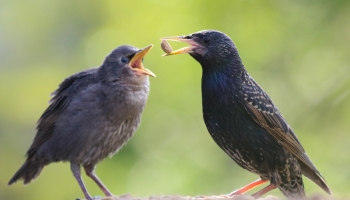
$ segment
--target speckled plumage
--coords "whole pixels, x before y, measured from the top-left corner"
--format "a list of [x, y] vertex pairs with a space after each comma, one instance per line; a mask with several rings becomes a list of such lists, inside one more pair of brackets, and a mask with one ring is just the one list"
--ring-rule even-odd
[[[323, 178], [311, 161], [294, 133], [270, 98], [246, 71], [233, 42], [227, 35], [218, 31], [208, 30], [197, 32], [186, 36], [162, 38], [169, 40], [182, 41], [192, 45], [186, 48], [167, 53], [171, 55], [188, 53], [201, 64], [203, 72], [202, 77], [202, 104], [204, 121], [210, 134], [219, 147], [231, 157], [238, 165], [247, 170], [258, 175], [262, 181], [258, 185], [270, 180], [270, 185], [252, 196], [258, 197], [272, 189], [279, 188], [287, 198], [303, 199], [305, 195], [302, 174], [309, 178], [327, 192], [331, 193]], [[232, 195], [241, 194], [253, 188], [248, 187], [232, 193]]]
[[[101, 67], [90, 69], [80, 72], [65, 79], [54, 93], [49, 106], [38, 121], [37, 129], [37, 133], [31, 146], [27, 153], [27, 159], [22, 167], [9, 182], [9, 185], [22, 178], [26, 184], [39, 175], [44, 166], [53, 162], [66, 161], [71, 162], [71, 168], [81, 187], [87, 199], [91, 199], [85, 188], [80, 177], [80, 166], [84, 167], [86, 172], [101, 188], [108, 197], [112, 195], [102, 184], [95, 175], [93, 171], [96, 164], [106, 157], [111, 156], [121, 148], [132, 136], [140, 124], [141, 118], [141, 114], [146, 104], [149, 92], [149, 83], [148, 76], [144, 74], [139, 74], [130, 66], [132, 58], [141, 51], [135, 47], [127, 46], [120, 46], [107, 56]], [[136, 60], [134, 66], [143, 64]]]

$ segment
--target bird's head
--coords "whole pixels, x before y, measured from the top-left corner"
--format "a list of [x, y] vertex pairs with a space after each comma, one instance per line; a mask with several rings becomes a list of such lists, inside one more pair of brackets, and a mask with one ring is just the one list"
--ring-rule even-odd
[[148, 77], [146, 76], [151, 76], [155, 77], [156, 75], [148, 69], [144, 68], [143, 63], [143, 58], [149, 51], [154, 45], [150, 45], [142, 49], [138, 49], [138, 48], [126, 45], [123, 45], [118, 47], [109, 54], [105, 59], [103, 64], [100, 68], [100, 73], [105, 81], [110, 82], [120, 82], [120, 81], [128, 83], [135, 84], [142, 83]]
[[242, 63], [234, 43], [227, 35], [221, 32], [214, 30], [203, 30], [187, 35], [183, 36], [179, 36], [167, 37], [161, 39], [164, 40], [184, 42], [190, 44], [190, 46], [179, 49], [168, 53], [163, 56], [182, 54], [188, 53], [201, 64], [203, 68], [206, 67], [211, 67], [217, 66], [217, 67], [229, 65], [235, 62]]

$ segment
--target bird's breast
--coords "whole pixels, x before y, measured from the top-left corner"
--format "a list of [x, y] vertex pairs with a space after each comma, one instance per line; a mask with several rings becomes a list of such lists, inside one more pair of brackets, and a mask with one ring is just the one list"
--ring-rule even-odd
[[80, 154], [81, 160], [78, 162], [84, 165], [93, 164], [97, 163], [108, 156], [112, 156], [122, 148], [133, 135], [138, 127], [140, 123], [140, 119], [141, 118], [137, 117], [132, 119], [126, 119], [113, 124], [107, 121], [105, 123], [104, 127], [100, 130], [100, 134], [95, 136], [91, 142], [90, 148]]
[[259, 167], [258, 163], [264, 161], [262, 156], [259, 152], [255, 154], [254, 143], [254, 134], [259, 134], [260, 128], [256, 126], [244, 108], [238, 100], [234, 90], [222, 88], [215, 90], [202, 90], [203, 116], [207, 128], [210, 134], [219, 147], [241, 166], [253, 172], [257, 173]]
[[108, 156], [111, 156], [122, 148], [133, 135], [139, 126], [141, 121], [141, 116], [147, 101], [148, 95], [148, 90], [123, 91], [119, 91], [113, 94], [109, 94], [109, 100], [102, 103], [104, 112], [99, 119], [95, 119], [96, 127], [98, 134], [90, 135], [90, 148], [85, 152], [81, 153], [82, 163], [84, 164], [92, 163], [96, 163]]

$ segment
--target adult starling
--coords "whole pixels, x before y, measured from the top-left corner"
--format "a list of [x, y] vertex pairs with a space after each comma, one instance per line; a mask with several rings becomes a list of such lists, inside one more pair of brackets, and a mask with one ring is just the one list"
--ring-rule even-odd
[[210, 134], [219, 147], [225, 152], [241, 167], [260, 176], [260, 179], [234, 192], [229, 195], [239, 195], [270, 180], [270, 185], [252, 195], [256, 198], [275, 188], [279, 188], [285, 196], [291, 199], [300, 199], [305, 198], [305, 194], [302, 175], [306, 176], [329, 194], [331, 192], [320, 173], [313, 164], [296, 136], [270, 98], [246, 71], [233, 41], [226, 34], [213, 30], [204, 30], [185, 36], [167, 37], [162, 39], [188, 43], [190, 46], [165, 54], [170, 55], [188, 53], [202, 65], [202, 105], [204, 121]]
[[73, 174], [87, 199], [91, 200], [92, 198], [85, 187], [80, 174], [80, 166], [83, 166], [86, 173], [100, 188], [106, 196], [112, 196], [111, 192], [107, 189], [94, 173], [95, 165], [107, 156], [111, 156], [116, 152], [130, 139], [140, 124], [142, 112], [146, 104], [149, 92], [149, 84], [148, 75], [156, 77], [151, 71], [143, 67], [143, 58], [154, 45], [150, 45], [140, 50], [135, 47], [124, 45], [112, 51], [105, 59], [101, 67], [86, 70], [73, 75], [65, 79], [53, 94], [50, 105], [41, 116], [37, 125], [37, 133], [31, 146], [27, 152], [27, 160], [8, 183], [10, 185], [21, 179], [27, 184], [38, 176], [44, 167], [52, 162], [69, 161]]

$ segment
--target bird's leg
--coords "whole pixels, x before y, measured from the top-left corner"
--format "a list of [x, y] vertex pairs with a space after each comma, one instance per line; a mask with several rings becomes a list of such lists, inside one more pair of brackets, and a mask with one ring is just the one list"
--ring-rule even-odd
[[252, 195], [255, 199], [259, 198], [259, 197], [268, 192], [278, 187], [276, 185], [271, 183], [271, 184], [257, 192]]
[[[241, 195], [267, 182], [269, 180], [264, 180], [261, 179], [257, 180], [239, 189], [234, 191], [229, 194], [224, 195], [220, 195], [219, 197], [224, 198], [232, 198], [232, 196], [234, 196]], [[200, 197], [209, 197], [207, 196], [197, 196]], [[215, 196], [213, 196], [213, 198], [218, 198]]]
[[239, 189], [234, 191], [227, 195], [231, 196], [240, 195], [241, 195], [249, 191], [254, 188], [259, 186], [267, 182], [269, 180], [264, 180], [261, 179], [257, 180]]
[[93, 165], [86, 165], [88, 166], [84, 166], [85, 171], [87, 176], [89, 177], [96, 183], [106, 196], [110, 197], [113, 196], [111, 192], [107, 189], [99, 179], [94, 172], [94, 170], [95, 166]]
[[88, 200], [92, 200], [92, 198], [88, 192], [84, 184], [80, 174], [80, 167], [79, 165], [75, 163], [71, 163], [71, 170], [78, 183], [82, 190], [86, 199]]

